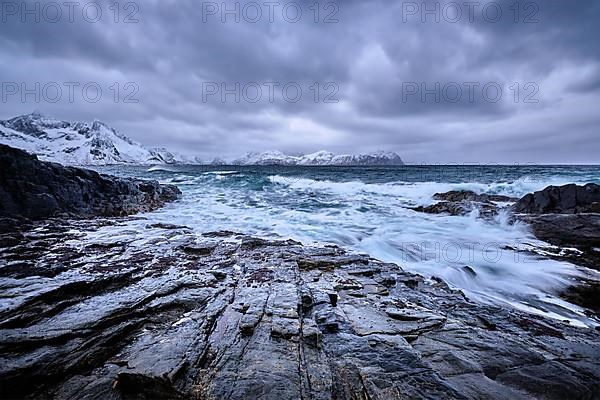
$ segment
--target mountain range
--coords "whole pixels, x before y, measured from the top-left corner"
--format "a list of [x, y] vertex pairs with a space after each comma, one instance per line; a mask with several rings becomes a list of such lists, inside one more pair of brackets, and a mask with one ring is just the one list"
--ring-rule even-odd
[[287, 155], [279, 151], [269, 151], [260, 153], [254, 152], [247, 153], [244, 157], [232, 161], [231, 164], [236, 165], [275, 165], [298, 166], [384, 166], [405, 165], [399, 155], [393, 152], [387, 152], [381, 151], [367, 154], [351, 155], [339, 155], [326, 151], [319, 151], [311, 154], [299, 156], [293, 156]]
[[380, 151], [374, 153], [354, 155], [338, 155], [325, 151], [299, 156], [291, 156], [278, 151], [250, 152], [243, 157], [231, 160], [215, 159], [211, 161], [205, 161], [197, 157], [191, 157], [175, 153], [163, 148], [148, 148], [120, 133], [103, 122], [96, 120], [92, 122], [70, 122], [52, 119], [36, 112], [6, 120], [0, 120], [0, 143], [25, 150], [38, 156], [41, 160], [56, 162], [67, 165], [98, 165], [128, 164], [137, 165], [168, 164], [240, 165], [328, 166], [364, 166], [405, 165], [397, 153]]

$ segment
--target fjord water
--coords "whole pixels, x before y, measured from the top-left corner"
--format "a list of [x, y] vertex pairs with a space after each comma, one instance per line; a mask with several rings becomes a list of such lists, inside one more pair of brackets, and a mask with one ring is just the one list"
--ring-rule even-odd
[[600, 166], [418, 166], [396, 167], [277, 167], [265, 166], [240, 167], [159, 166], [155, 167], [106, 167], [101, 171], [124, 176], [156, 179], [164, 183], [176, 184], [183, 192], [182, 200], [145, 216], [154, 221], [188, 226], [199, 232], [227, 230], [270, 238], [291, 238], [307, 244], [335, 244], [354, 252], [366, 253], [382, 261], [396, 263], [408, 270], [430, 277], [441, 277], [452, 286], [462, 290], [473, 300], [516, 308], [581, 324], [590, 324], [580, 309], [559, 299], [557, 293], [582, 276], [597, 276], [596, 272], [577, 267], [565, 262], [556, 261], [530, 251], [548, 246], [534, 238], [526, 225], [509, 223], [507, 213], [502, 213], [493, 220], [478, 219], [476, 210], [469, 216], [430, 215], [412, 211], [410, 207], [434, 203], [433, 194], [453, 190], [472, 190], [478, 193], [498, 194], [519, 197], [547, 186], [574, 183], [600, 182]]

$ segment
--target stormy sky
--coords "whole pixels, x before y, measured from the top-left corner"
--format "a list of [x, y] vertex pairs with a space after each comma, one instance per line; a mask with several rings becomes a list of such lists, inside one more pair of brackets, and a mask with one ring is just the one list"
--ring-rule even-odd
[[294, 155], [324, 149], [345, 154], [381, 150], [397, 151], [406, 161], [414, 163], [598, 163], [600, 159], [600, 1], [594, 0], [411, 2], [389, 0], [210, 2], [183, 0], [145, 0], [141, 2], [15, 2], [2, 0], [0, 31], [0, 73], [2, 84], [0, 119], [35, 111], [64, 120], [101, 120], [143, 144], [206, 157], [240, 155], [247, 151], [280, 150]]

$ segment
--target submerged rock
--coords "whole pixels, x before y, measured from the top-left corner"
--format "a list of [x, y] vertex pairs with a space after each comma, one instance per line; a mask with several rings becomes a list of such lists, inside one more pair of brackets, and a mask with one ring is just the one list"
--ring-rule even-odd
[[157, 182], [132, 179], [125, 179], [99, 174], [90, 170], [71, 167], [64, 167], [58, 164], [39, 161], [35, 155], [0, 144], [0, 216], [21, 217], [32, 219], [42, 219], [52, 217], [65, 217], [86, 218], [100, 216], [121, 216], [154, 210], [179, 197], [181, 193], [174, 185], [161, 185]]
[[[344, 399], [348, 398], [389, 399], [419, 398], [470, 399], [594, 398], [600, 391], [600, 332], [509, 309], [473, 303], [438, 279], [427, 279], [405, 271], [395, 264], [382, 263], [365, 256], [351, 255], [338, 248], [309, 247], [290, 241], [253, 240], [248, 237], [216, 242], [181, 229], [165, 231], [164, 227], [151, 225], [130, 237], [112, 240], [108, 232], [123, 221], [99, 220], [37, 223], [16, 235], [17, 241], [0, 248], [0, 389], [3, 398], [108, 399]], [[184, 244], [191, 241], [198, 247], [212, 251], [190, 252]], [[53, 269], [52, 278], [38, 273], [40, 265]]]
[[513, 202], [519, 200], [516, 198], [508, 197], [508, 196], [489, 194], [477, 194], [472, 191], [463, 190], [465, 191], [451, 191], [444, 193], [436, 193], [433, 197], [434, 199], [452, 202], [458, 202], [465, 201], [485, 203], [494, 202]]
[[479, 211], [480, 216], [487, 217], [492, 217], [498, 214], [499, 208], [496, 202], [513, 202], [519, 199], [500, 195], [478, 194], [471, 191], [452, 191], [444, 193], [436, 193], [433, 198], [441, 201], [432, 205], [411, 208], [416, 211], [432, 214], [447, 214], [455, 216], [460, 216], [468, 214], [475, 210]]
[[429, 206], [421, 206], [413, 208], [413, 210], [430, 214], [447, 214], [455, 216], [461, 216], [466, 215], [477, 209], [481, 216], [491, 217], [497, 214], [498, 210], [497, 206], [491, 203], [476, 203], [463, 201], [457, 202], [442, 201]]

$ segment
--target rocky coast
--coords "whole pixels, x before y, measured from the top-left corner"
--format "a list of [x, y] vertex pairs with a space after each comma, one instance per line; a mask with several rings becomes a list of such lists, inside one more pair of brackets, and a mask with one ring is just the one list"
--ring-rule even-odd
[[[307, 246], [291, 240], [266, 240], [235, 232], [222, 231], [199, 234], [184, 226], [155, 223], [133, 213], [151, 210], [179, 197], [178, 189], [152, 182], [121, 179], [38, 161], [32, 156], [4, 147], [0, 149], [0, 395], [4, 399], [398, 399], [410, 398], [477, 399], [596, 399], [600, 392], [600, 331], [503, 307], [478, 304], [437, 278], [428, 279], [404, 270], [400, 265], [380, 262], [366, 255], [349, 253], [335, 246]], [[515, 218], [538, 216], [519, 204], [537, 209], [535, 199], [516, 201]], [[506, 199], [476, 198], [454, 194], [443, 201], [495, 203]], [[574, 217], [588, 216], [593, 199], [577, 201]], [[133, 220], [140, 229], [126, 229]]]
[[15, 218], [26, 218], [36, 220], [52, 217], [73, 218], [112, 217], [129, 215], [141, 212], [152, 211], [177, 198], [181, 193], [177, 187], [170, 185], [160, 185], [155, 181], [123, 179], [100, 174], [90, 170], [72, 167], [65, 167], [59, 164], [39, 161], [36, 156], [15, 148], [0, 144], [0, 216]]

